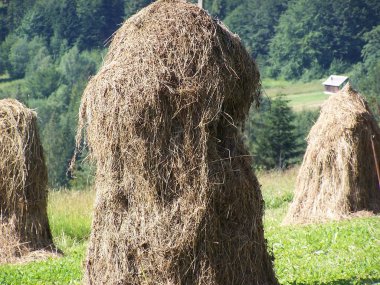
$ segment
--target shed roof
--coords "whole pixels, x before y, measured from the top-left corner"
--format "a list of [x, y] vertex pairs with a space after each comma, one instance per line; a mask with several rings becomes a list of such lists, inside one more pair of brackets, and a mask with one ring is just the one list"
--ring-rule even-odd
[[321, 84], [325, 85], [334, 86], [339, 86], [343, 83], [349, 78], [345, 76], [333, 75], [331, 75], [326, 81]]

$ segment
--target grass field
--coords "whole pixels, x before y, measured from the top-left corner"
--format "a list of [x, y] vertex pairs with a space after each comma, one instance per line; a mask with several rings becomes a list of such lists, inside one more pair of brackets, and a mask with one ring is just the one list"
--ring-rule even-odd
[[[293, 169], [285, 172], [259, 172], [258, 176], [262, 187], [264, 199], [266, 203], [265, 228], [269, 246], [275, 257], [275, 267], [277, 275], [281, 284], [303, 285], [310, 284], [329, 284], [333, 285], [348, 284], [380, 284], [380, 217], [358, 218], [346, 221], [329, 223], [320, 225], [300, 226], [295, 227], [281, 226], [281, 222], [293, 195], [293, 191], [297, 169]], [[26, 264], [0, 266], [0, 284], [80, 284], [88, 237], [90, 232], [91, 214], [93, 201], [95, 196], [93, 191], [59, 191], [50, 193], [49, 208], [49, 215], [55, 242], [65, 253], [64, 257]]]
[[263, 82], [264, 94], [269, 97], [272, 98], [279, 94], [283, 94], [289, 101], [290, 106], [294, 108], [294, 110], [299, 111], [305, 109], [309, 109], [316, 108], [320, 107], [323, 102], [327, 99], [329, 95], [323, 93], [323, 88], [322, 84], [323, 80], [315, 80], [307, 83], [299, 82], [291, 82], [282, 80], [264, 79]]

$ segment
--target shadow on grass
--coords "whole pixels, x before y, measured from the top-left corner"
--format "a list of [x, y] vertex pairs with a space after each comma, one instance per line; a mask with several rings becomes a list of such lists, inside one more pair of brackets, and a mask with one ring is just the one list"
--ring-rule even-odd
[[0, 83], [4, 83], [9, 82], [15, 79], [9, 78], [0, 78]]
[[380, 278], [375, 278], [377, 279], [359, 279], [361, 280], [353, 279], [347, 279], [349, 280], [341, 279], [328, 282], [313, 282], [309, 283], [299, 282], [294, 282], [290, 284], [295, 285], [374, 285], [378, 284], [380, 285]]

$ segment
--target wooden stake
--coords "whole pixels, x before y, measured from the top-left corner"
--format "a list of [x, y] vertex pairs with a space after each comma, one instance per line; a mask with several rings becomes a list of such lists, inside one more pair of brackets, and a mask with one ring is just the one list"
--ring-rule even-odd
[[202, 10], [203, 6], [203, 0], [198, 0], [198, 5]]
[[376, 136], [372, 135], [371, 138], [372, 149], [375, 163], [376, 167], [377, 176], [378, 180], [378, 186], [380, 190], [380, 174], [379, 165], [378, 163], [376, 151], [374, 141], [374, 137]]

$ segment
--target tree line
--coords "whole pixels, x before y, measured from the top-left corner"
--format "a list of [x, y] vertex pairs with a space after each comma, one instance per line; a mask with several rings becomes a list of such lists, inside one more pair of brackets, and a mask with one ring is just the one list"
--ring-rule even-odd
[[[51, 186], [55, 187], [66, 186], [70, 183], [80, 183], [81, 179], [71, 180], [66, 174], [67, 167], [73, 152], [76, 121], [80, 98], [90, 76], [95, 74], [106, 52], [107, 43], [123, 21], [153, 1], [147, 0], [0, 0], [0, 82], [10, 84], [0, 90], [0, 98], [13, 97], [38, 110], [40, 130], [46, 155]], [[352, 0], [332, 2], [325, 0], [204, 0], [205, 8], [215, 17], [223, 21], [233, 32], [238, 33], [246, 47], [258, 63], [263, 76], [293, 80], [308, 80], [320, 78], [330, 73], [349, 73], [355, 86], [363, 92], [374, 106], [380, 102], [380, 2], [371, 0]], [[280, 97], [272, 101], [265, 99], [259, 112], [252, 112], [246, 134], [248, 144], [256, 156], [256, 164], [262, 168], [282, 168], [299, 161], [305, 146], [304, 137], [316, 116], [315, 112], [293, 113], [284, 98]], [[80, 164], [76, 176], [83, 177], [91, 170], [86, 164]]]

